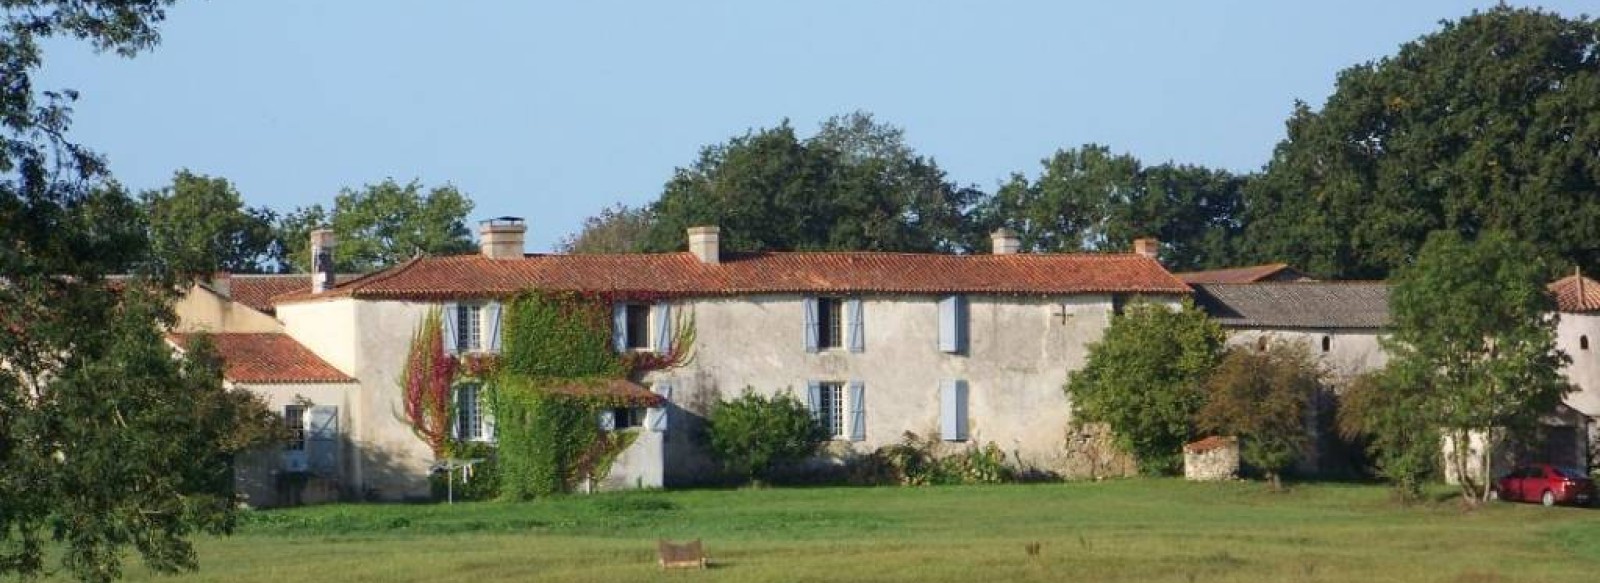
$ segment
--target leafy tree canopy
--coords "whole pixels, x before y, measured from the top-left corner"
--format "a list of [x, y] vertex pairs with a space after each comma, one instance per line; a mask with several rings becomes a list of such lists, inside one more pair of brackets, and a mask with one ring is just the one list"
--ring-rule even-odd
[[1105, 146], [1088, 144], [1076, 149], [1065, 149], [1042, 161], [1045, 170], [1034, 181], [1017, 172], [979, 207], [980, 222], [989, 229], [1005, 225], [1020, 234], [1024, 249], [1053, 252], [1093, 251], [1126, 251], [1135, 237], [1154, 236], [1163, 241], [1162, 259], [1169, 267], [1178, 270], [1228, 266], [1233, 259], [1232, 240], [1241, 230], [1240, 209], [1244, 179], [1225, 172], [1187, 165], [1165, 164], [1147, 167], [1130, 154], [1114, 154]]
[[1243, 347], [1231, 347], [1206, 383], [1207, 398], [1196, 417], [1196, 424], [1202, 430], [1224, 435], [1238, 436], [1241, 440], [1241, 456], [1245, 462], [1264, 471], [1275, 489], [1281, 488], [1279, 476], [1299, 459], [1309, 443], [1308, 413], [1314, 396], [1321, 388], [1325, 372], [1303, 342], [1274, 342], [1265, 350]]
[[644, 242], [655, 222], [654, 216], [648, 207], [636, 208], [619, 204], [603, 209], [599, 215], [587, 218], [579, 232], [565, 237], [558, 243], [558, 251], [565, 253], [624, 253], [637, 252], [643, 249]]
[[[1423, 411], [1434, 414], [1434, 426], [1448, 428], [1460, 445], [1470, 431], [1493, 437], [1502, 431], [1522, 433], [1534, 427], [1539, 417], [1553, 412], [1571, 388], [1560, 370], [1571, 360], [1555, 346], [1555, 306], [1545, 287], [1545, 271], [1532, 244], [1492, 230], [1471, 241], [1450, 230], [1431, 234], [1414, 263], [1397, 270], [1390, 299], [1394, 333], [1383, 343], [1397, 367], [1413, 371], [1413, 376], [1431, 390]], [[1465, 473], [1465, 455], [1453, 455], [1451, 461], [1463, 479], [1464, 495], [1483, 496], [1486, 484]]]
[[1221, 357], [1225, 335], [1221, 327], [1186, 299], [1180, 310], [1158, 304], [1138, 302], [1128, 307], [1125, 313], [1114, 317], [1102, 340], [1091, 345], [1084, 368], [1071, 372], [1066, 389], [1077, 422], [1107, 423], [1118, 447], [1135, 456], [1143, 474], [1166, 474], [1176, 472], [1181, 464], [1181, 448], [1191, 435], [1191, 421], [1206, 399], [1204, 384]]
[[1253, 256], [1262, 260], [1286, 261], [1328, 278], [1382, 278], [1414, 258], [1431, 231], [1448, 230], [1470, 237], [1487, 230], [1503, 230], [1516, 239], [1535, 243], [1540, 257], [1565, 259], [1592, 269], [1600, 266], [1600, 201], [1600, 45], [1600, 23], [1585, 18], [1568, 19], [1547, 11], [1499, 6], [1444, 25], [1442, 29], [1402, 46], [1398, 54], [1341, 71], [1335, 90], [1320, 111], [1298, 103], [1263, 177], [1248, 190], [1248, 231]]
[[155, 265], [138, 204], [109, 179], [102, 158], [67, 139], [72, 91], [43, 92], [34, 89], [31, 76], [42, 64], [39, 40], [64, 36], [129, 57], [155, 44], [168, 0], [13, 0], [0, 3], [0, 242], [0, 363], [0, 467], [0, 576], [32, 577], [44, 573], [46, 556], [57, 556], [68, 574], [85, 581], [108, 581], [120, 576], [125, 553], [135, 549], [147, 565], [162, 573], [194, 568], [197, 562], [186, 538], [195, 531], [227, 532], [237, 511], [225, 457], [268, 437], [273, 416], [246, 394], [223, 391], [218, 365], [203, 341], [176, 360], [161, 333], [171, 319], [171, 279], [153, 272], [109, 282], [106, 274]]
[[275, 250], [274, 211], [263, 207], [246, 207], [240, 194], [227, 179], [190, 173], [187, 169], [174, 174], [172, 185], [164, 189], [146, 192], [141, 196], [149, 227], [153, 253], [170, 271], [193, 276], [203, 276], [219, 270], [235, 273], [263, 273], [268, 271]]
[[337, 239], [334, 255], [335, 269], [344, 272], [369, 272], [383, 269], [422, 254], [453, 254], [469, 252], [475, 249], [465, 218], [475, 206], [467, 196], [449, 184], [426, 190], [417, 180], [403, 184], [388, 179], [357, 190], [347, 188], [338, 193], [331, 214], [319, 204], [299, 208], [285, 216], [278, 224], [278, 234], [283, 250], [282, 263], [286, 271], [308, 272], [310, 265], [309, 233], [318, 227], [331, 226]]
[[827, 120], [818, 134], [802, 141], [786, 121], [775, 128], [757, 130], [702, 150], [698, 159], [688, 168], [679, 168], [649, 210], [656, 216], [642, 247], [653, 252], [685, 249], [685, 228], [698, 225], [722, 226], [724, 250], [848, 250], [927, 251], [967, 249], [975, 238], [964, 219], [981, 193], [950, 183], [934, 161], [914, 153], [905, 143], [900, 129], [876, 122], [869, 114], [859, 112]]

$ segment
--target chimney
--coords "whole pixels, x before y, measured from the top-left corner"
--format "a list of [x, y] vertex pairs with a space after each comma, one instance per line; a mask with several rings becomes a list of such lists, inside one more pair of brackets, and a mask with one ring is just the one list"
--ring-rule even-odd
[[1135, 239], [1133, 243], [1133, 252], [1151, 259], [1159, 261], [1158, 257], [1160, 245], [1159, 239], [1148, 237]]
[[231, 298], [231, 274], [225, 271], [218, 271], [213, 274], [208, 283], [209, 287], [216, 293], [224, 298]]
[[521, 217], [503, 216], [479, 222], [480, 249], [483, 256], [492, 259], [524, 259], [524, 244], [526, 225]]
[[311, 231], [312, 277], [312, 293], [321, 293], [335, 286], [333, 253], [336, 242], [334, 232], [330, 229], [322, 228]]
[[716, 226], [695, 226], [687, 229], [689, 251], [695, 255], [702, 263], [715, 265], [720, 263], [720, 228]]
[[1019, 253], [1021, 249], [1020, 236], [1014, 231], [1006, 227], [1002, 227], [991, 233], [992, 247], [992, 253], [995, 255], [1007, 255]]

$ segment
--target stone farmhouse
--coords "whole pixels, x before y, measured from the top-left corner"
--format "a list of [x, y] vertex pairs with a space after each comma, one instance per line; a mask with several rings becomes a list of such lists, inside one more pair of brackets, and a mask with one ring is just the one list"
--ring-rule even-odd
[[[711, 403], [748, 389], [765, 393], [790, 391], [810, 406], [833, 438], [828, 450], [837, 457], [867, 452], [902, 439], [905, 432], [937, 437], [954, 447], [993, 442], [1028, 468], [1073, 476], [1084, 456], [1063, 445], [1074, 431], [1063, 386], [1120, 307], [1135, 296], [1173, 305], [1192, 290], [1154, 260], [1155, 241], [1142, 239], [1133, 254], [1040, 254], [1020, 252], [1019, 237], [1004, 229], [993, 235], [993, 253], [966, 255], [854, 252], [723, 253], [715, 226], [689, 229], [687, 253], [609, 255], [530, 255], [523, 252], [525, 227], [520, 220], [495, 220], [481, 226], [481, 254], [418, 258], [380, 272], [343, 280], [326, 270], [303, 276], [234, 277], [197, 286], [178, 307], [184, 326], [174, 336], [204, 330], [215, 334], [230, 385], [262, 395], [305, 435], [283, 452], [268, 452], [238, 464], [238, 483], [253, 505], [275, 505], [343, 497], [402, 499], [428, 496], [431, 453], [401, 419], [400, 376], [412, 334], [428, 309], [443, 308], [448, 346], [462, 353], [497, 351], [503, 300], [523, 290], [643, 292], [662, 299], [653, 303], [614, 305], [614, 338], [619, 351], [673, 350], [672, 323], [691, 315], [696, 331], [691, 362], [609, 388], [665, 398], [664, 407], [614, 412], [601, 422], [640, 435], [618, 459], [602, 488], [663, 487], [703, 480], [711, 464], [695, 436]], [[460, 439], [493, 440], [494, 421], [482, 405], [483, 386], [457, 386]], [[314, 234], [313, 253], [324, 258], [336, 243], [327, 231]], [[289, 492], [283, 476], [305, 476]], [[262, 288], [285, 287], [262, 301]]]

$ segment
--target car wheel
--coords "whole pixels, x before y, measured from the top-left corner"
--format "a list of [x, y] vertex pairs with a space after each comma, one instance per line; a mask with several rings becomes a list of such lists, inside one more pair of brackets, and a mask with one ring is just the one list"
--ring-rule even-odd
[[1547, 507], [1555, 505], [1555, 498], [1552, 492], [1547, 489], [1543, 494], [1541, 499], [1541, 503]]

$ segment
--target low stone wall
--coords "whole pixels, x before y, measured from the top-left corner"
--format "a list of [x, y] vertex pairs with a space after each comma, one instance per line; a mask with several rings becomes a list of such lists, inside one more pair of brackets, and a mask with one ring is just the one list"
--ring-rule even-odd
[[1063, 455], [1059, 459], [1057, 466], [1051, 469], [1066, 479], [1096, 479], [1133, 476], [1137, 474], [1138, 468], [1136, 461], [1132, 456], [1118, 450], [1113, 442], [1113, 436], [1108, 426], [1101, 423], [1091, 423], [1067, 429]]
[[1198, 481], [1214, 481], [1234, 479], [1238, 476], [1240, 466], [1238, 440], [1233, 437], [1219, 437], [1213, 436], [1188, 444], [1184, 448], [1185, 474], [1186, 479]]

